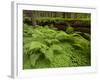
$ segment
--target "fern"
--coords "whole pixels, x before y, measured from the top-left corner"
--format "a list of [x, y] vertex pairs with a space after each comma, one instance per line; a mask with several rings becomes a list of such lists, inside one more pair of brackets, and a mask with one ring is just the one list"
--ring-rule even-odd
[[36, 54], [32, 54], [30, 57], [30, 62], [33, 67], [34, 67], [36, 62], [40, 56], [42, 54], [37, 53]]
[[53, 57], [54, 58], [52, 49], [44, 50], [44, 52], [42, 48], [41, 50], [47, 60], [48, 59], [51, 63], [53, 61]]
[[62, 41], [63, 40], [65, 40], [69, 38], [69, 35], [62, 31], [59, 31], [58, 34], [56, 34], [55, 38]]
[[55, 67], [67, 67], [82, 66], [86, 66], [91, 64], [90, 49], [90, 39], [87, 39], [88, 35], [86, 34], [85, 34], [86, 36], [85, 37], [80, 35], [81, 34], [75, 33], [71, 33], [69, 34], [63, 31], [57, 31], [56, 29], [52, 29], [47, 26], [41, 27], [43, 26], [37, 26], [31, 27], [33, 26], [24, 25], [24, 28], [23, 33], [24, 31], [23, 40], [23, 51], [24, 55], [23, 66], [24, 69], [38, 68]]
[[29, 50], [36, 49], [40, 49], [42, 44], [40, 42], [34, 41], [30, 43], [30, 45]]
[[69, 34], [74, 32], [74, 28], [70, 26], [69, 25], [66, 29], [66, 32], [69, 33]]

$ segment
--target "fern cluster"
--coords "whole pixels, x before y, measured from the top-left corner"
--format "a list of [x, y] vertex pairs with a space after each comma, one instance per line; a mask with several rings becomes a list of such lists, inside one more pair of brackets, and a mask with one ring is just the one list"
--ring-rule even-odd
[[80, 35], [76, 33], [73, 33], [69, 34], [63, 31], [59, 31], [55, 29], [51, 29], [47, 26], [34, 26], [34, 27], [24, 24], [23, 33], [23, 68], [26, 69], [43, 68], [47, 68], [62, 67], [66, 67], [83, 66], [89, 66], [91, 65], [90, 48], [90, 40], [86, 39]]

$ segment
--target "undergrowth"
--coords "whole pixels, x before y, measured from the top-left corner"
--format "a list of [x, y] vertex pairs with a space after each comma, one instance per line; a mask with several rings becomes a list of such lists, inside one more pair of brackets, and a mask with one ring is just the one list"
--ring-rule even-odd
[[42, 68], [46, 68], [63, 67], [72, 67], [85, 66], [89, 66], [91, 65], [90, 44], [90, 40], [87, 39], [83, 37], [79, 34], [74, 32], [69, 34], [66, 32], [54, 29], [51, 29], [47, 26], [34, 26], [34, 27], [24, 24], [23, 31], [23, 69], [27, 69]]

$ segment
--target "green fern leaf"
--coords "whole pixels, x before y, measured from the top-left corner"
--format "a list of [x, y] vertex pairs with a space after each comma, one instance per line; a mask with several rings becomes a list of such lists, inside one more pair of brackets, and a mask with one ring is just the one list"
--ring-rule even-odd
[[41, 51], [44, 55], [46, 59], [50, 60], [52, 62], [54, 57], [53, 52], [51, 48], [49, 49], [43, 49], [42, 47]]
[[32, 41], [34, 42], [31, 42], [29, 49], [29, 50], [36, 49], [40, 49], [42, 44], [42, 43], [36, 41]]
[[34, 67], [36, 62], [41, 54], [37, 53], [38, 54], [34, 54], [30, 55], [30, 62], [33, 67]]

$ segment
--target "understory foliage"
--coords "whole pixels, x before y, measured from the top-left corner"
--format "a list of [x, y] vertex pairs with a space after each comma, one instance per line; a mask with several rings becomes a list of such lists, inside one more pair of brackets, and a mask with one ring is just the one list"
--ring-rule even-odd
[[[42, 68], [46, 68], [63, 67], [70, 67], [85, 66], [89, 66], [91, 65], [90, 44], [90, 40], [86, 38], [85, 38], [79, 34], [74, 32], [75, 33], [68, 33], [60, 30], [54, 29], [52, 29], [47, 26], [34, 26], [34, 27], [24, 24], [23, 32], [23, 68], [26, 69]], [[87, 36], [86, 34], [85, 36]], [[71, 30], [72, 32], [72, 29]]]

